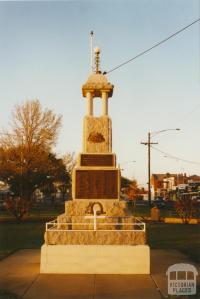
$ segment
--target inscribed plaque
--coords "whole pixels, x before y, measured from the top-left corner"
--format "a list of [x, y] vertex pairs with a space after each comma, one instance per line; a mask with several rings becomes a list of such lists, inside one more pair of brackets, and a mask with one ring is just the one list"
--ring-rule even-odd
[[75, 198], [78, 199], [114, 199], [118, 198], [118, 170], [76, 170], [76, 188], [75, 192], [76, 192]]
[[103, 154], [105, 155], [97, 154], [82, 154], [81, 157], [81, 166], [114, 166], [114, 155], [112, 154]]

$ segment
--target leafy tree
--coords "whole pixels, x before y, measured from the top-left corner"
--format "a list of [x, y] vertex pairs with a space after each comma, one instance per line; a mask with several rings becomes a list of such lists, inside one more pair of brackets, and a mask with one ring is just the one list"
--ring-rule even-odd
[[[71, 175], [69, 171], [67, 170], [66, 165], [63, 159], [59, 159], [53, 154], [49, 154], [49, 157], [51, 165], [48, 170], [48, 172], [46, 175], [46, 180], [44, 183], [43, 188], [41, 188], [44, 193], [49, 195], [49, 196], [55, 193], [55, 191], [60, 191], [63, 197], [64, 200], [66, 192], [66, 191], [71, 185]], [[52, 203], [54, 203], [54, 197], [52, 197]]]
[[132, 181], [131, 180], [127, 178], [122, 176], [121, 179], [121, 188], [123, 191], [125, 187], [126, 188], [130, 185]]
[[129, 183], [128, 187], [125, 188], [125, 192], [127, 196], [130, 200], [136, 200], [136, 199], [138, 195], [139, 193], [140, 195], [140, 189], [138, 187], [137, 182], [136, 180], [132, 180], [130, 184]]
[[8, 183], [15, 196], [13, 204], [11, 199], [8, 205], [11, 209], [15, 206], [24, 207], [17, 209], [22, 211], [15, 213], [19, 219], [26, 212], [31, 206], [32, 195], [36, 188], [42, 187], [49, 182], [48, 177], [53, 174], [54, 180], [68, 179], [68, 175], [62, 159], [57, 159], [55, 155], [51, 152], [52, 148], [55, 144], [57, 139], [59, 129], [61, 125], [61, 116], [57, 116], [53, 111], [47, 109], [43, 111], [40, 103], [37, 99], [32, 101], [27, 101], [21, 105], [16, 105], [12, 114], [10, 131], [3, 131], [0, 136], [0, 178]]
[[138, 195], [140, 191], [140, 189], [138, 187], [137, 182], [136, 180], [132, 180], [128, 185], [127, 183], [127, 187], [124, 188], [124, 192], [126, 196], [129, 200], [129, 204], [130, 202], [132, 206], [132, 212], [134, 212], [135, 207], [135, 203]]

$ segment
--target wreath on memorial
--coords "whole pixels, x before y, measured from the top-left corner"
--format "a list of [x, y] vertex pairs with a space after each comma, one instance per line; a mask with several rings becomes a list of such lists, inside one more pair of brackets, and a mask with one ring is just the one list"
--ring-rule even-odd
[[94, 213], [93, 210], [94, 205], [98, 204], [100, 208], [100, 211], [96, 214], [98, 215], [105, 214], [104, 210], [103, 209], [103, 205], [99, 202], [91, 202], [87, 207], [85, 212], [88, 214], [93, 214]]
[[101, 143], [105, 141], [105, 139], [103, 135], [101, 133], [97, 132], [94, 132], [90, 133], [90, 134], [88, 138], [88, 141], [94, 143]]

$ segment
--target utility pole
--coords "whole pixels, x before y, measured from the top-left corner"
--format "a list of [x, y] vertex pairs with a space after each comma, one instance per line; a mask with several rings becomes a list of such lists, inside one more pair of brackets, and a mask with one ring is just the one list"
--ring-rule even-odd
[[156, 142], [157, 143], [151, 142], [151, 134], [152, 133], [148, 132], [148, 141], [146, 142], [141, 142], [141, 144], [146, 145], [148, 145], [148, 196], [149, 206], [151, 209], [151, 145], [154, 144], [159, 144]]
[[179, 132], [180, 128], [169, 128], [171, 129], [166, 129], [154, 132], [148, 132], [148, 141], [146, 142], [141, 142], [141, 144], [148, 145], [148, 195], [149, 203], [149, 207], [151, 207], [151, 145], [154, 144], [159, 144], [157, 143], [151, 142], [151, 136], [155, 137], [154, 136], [163, 132], [178, 130]]

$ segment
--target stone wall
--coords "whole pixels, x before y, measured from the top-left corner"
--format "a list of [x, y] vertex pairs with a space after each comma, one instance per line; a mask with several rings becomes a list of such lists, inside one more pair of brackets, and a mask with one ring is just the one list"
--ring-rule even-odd
[[92, 207], [94, 203], [99, 203], [102, 205], [103, 211], [102, 215], [113, 216], [118, 216], [120, 217], [129, 215], [129, 210], [126, 202], [117, 200], [88, 200], [84, 199], [86, 200], [76, 200], [66, 201], [65, 204], [65, 214], [68, 216], [82, 216], [90, 214], [93, 214]]
[[114, 230], [110, 231], [100, 231], [102, 230], [94, 231], [76, 231], [70, 230], [68, 231], [59, 231], [61, 232], [53, 231], [47, 231], [45, 234], [45, 243], [48, 245], [65, 245], [69, 244], [74, 245], [143, 245], [146, 243], [145, 236], [145, 232], [141, 231], [140, 232], [128, 231], [118, 231]]

